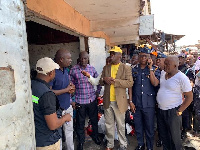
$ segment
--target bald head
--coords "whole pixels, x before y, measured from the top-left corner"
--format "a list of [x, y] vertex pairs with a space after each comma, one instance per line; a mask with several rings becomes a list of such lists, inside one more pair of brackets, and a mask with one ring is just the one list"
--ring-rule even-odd
[[85, 51], [81, 51], [83, 52], [80, 52], [79, 56], [80, 66], [84, 68], [87, 66], [89, 60], [89, 56], [87, 52]]
[[165, 72], [170, 73], [179, 71], [178, 70], [179, 62], [179, 58], [178, 57], [174, 55], [172, 55], [168, 56], [165, 60], [164, 64], [165, 64], [164, 68]]
[[60, 64], [59, 65], [61, 70], [65, 67], [71, 66], [70, 65], [72, 61], [71, 56], [71, 55], [69, 51], [65, 49], [60, 49], [56, 52], [55, 59], [56, 63]]
[[55, 57], [55, 61], [58, 63], [60, 60], [62, 58], [71, 52], [67, 51], [69, 50], [64, 49], [60, 49], [56, 52]]
[[178, 67], [179, 63], [179, 58], [178, 57], [174, 55], [171, 55], [166, 58], [167, 59], [172, 62], [172, 63]]

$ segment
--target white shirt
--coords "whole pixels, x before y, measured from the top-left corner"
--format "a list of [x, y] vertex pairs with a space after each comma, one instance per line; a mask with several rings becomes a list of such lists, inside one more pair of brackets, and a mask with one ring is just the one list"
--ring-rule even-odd
[[160, 81], [160, 88], [157, 94], [157, 98], [158, 106], [160, 109], [165, 110], [171, 109], [177, 107], [182, 104], [182, 93], [184, 92], [188, 92], [192, 90], [192, 88], [189, 80], [187, 76], [180, 71], [172, 77], [166, 80], [165, 77], [166, 72], [161, 72]]

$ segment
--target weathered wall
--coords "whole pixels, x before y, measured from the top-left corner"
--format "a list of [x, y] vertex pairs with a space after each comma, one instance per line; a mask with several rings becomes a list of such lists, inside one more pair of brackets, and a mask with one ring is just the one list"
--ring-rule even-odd
[[[35, 139], [34, 126], [32, 106], [31, 96], [30, 81], [29, 57], [28, 56], [27, 39], [25, 25], [24, 6], [22, 0], [0, 0], [0, 58], [0, 78], [5, 81], [5, 84], [9, 84], [9, 86], [0, 85], [0, 89], [7, 93], [4, 95], [0, 95], [0, 102], [7, 100], [7, 103], [1, 103], [0, 110], [0, 150], [30, 150], [35, 149]], [[10, 95], [8, 97], [5, 95]], [[12, 100], [9, 99], [12, 98]]]
[[28, 46], [29, 52], [30, 66], [31, 70], [33, 68], [35, 68], [35, 63], [36, 65], [37, 60], [43, 57], [47, 57], [54, 58], [56, 51], [60, 49], [61, 48], [69, 50], [72, 56], [72, 65], [76, 64], [78, 56], [79, 56], [80, 48], [79, 49], [80, 45], [79, 42], [74, 42], [70, 43], [64, 43], [56, 44], [40, 45], [30, 45]]
[[105, 66], [106, 62], [106, 54], [105, 43], [105, 39], [100, 38], [96, 38], [90, 37], [88, 39], [89, 50], [89, 54], [90, 64], [95, 67], [95, 68], [99, 75], [102, 71], [104, 66]]

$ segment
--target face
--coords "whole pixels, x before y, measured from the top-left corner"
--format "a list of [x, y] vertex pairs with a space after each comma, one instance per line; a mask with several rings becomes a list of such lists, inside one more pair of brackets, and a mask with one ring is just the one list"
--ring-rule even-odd
[[131, 64], [134, 65], [138, 64], [138, 55], [134, 55], [133, 57], [132, 55]]
[[184, 65], [186, 61], [186, 59], [182, 57], [179, 57], [179, 65]]
[[85, 67], [87, 66], [89, 59], [88, 54], [86, 53], [81, 53], [80, 56], [80, 66]]
[[122, 57], [122, 54], [121, 53], [111, 52], [110, 53], [110, 59], [112, 64], [114, 64], [119, 63]]
[[62, 56], [61, 61], [63, 67], [67, 67], [70, 66], [71, 62], [72, 62], [71, 55], [70, 53], [66, 53]]
[[188, 56], [187, 59], [187, 63], [191, 68], [194, 64], [194, 57], [190, 56]]
[[194, 57], [194, 63], [196, 61], [198, 57], [198, 53], [196, 52], [192, 52], [192, 54]]
[[154, 65], [156, 64], [156, 56], [154, 55], [150, 55]]
[[51, 71], [49, 75], [50, 79], [51, 82], [55, 77], [55, 70], [54, 70], [52, 71]]
[[175, 67], [176, 67], [174, 62], [172, 61], [169, 60], [171, 59], [166, 58], [164, 62], [164, 71], [168, 73], [170, 73], [174, 71]]
[[150, 54], [143, 53], [139, 53], [139, 63], [143, 65], [146, 65], [149, 58], [150, 58]]
[[165, 58], [157, 58], [156, 61], [156, 65], [162, 70], [164, 70], [164, 64]]

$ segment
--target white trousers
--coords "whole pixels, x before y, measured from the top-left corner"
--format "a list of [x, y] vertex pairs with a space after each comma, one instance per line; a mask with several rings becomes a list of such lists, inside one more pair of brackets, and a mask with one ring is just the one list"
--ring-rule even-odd
[[63, 128], [65, 136], [65, 142], [62, 142], [62, 144], [63, 144], [65, 148], [68, 148], [65, 150], [74, 150], [73, 134], [73, 110], [72, 106], [71, 105], [68, 109], [63, 111], [62, 114], [63, 115], [68, 114], [66, 113], [70, 113], [70, 114], [72, 117], [71, 121], [69, 122], [67, 122], [63, 124]]

